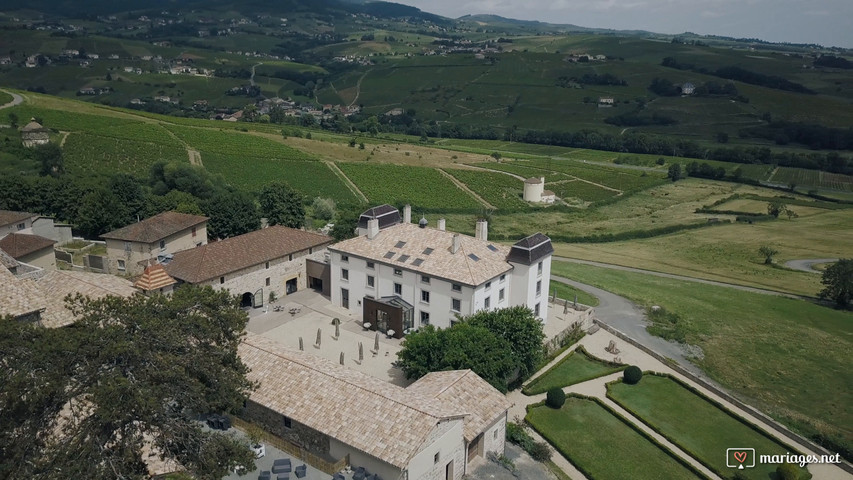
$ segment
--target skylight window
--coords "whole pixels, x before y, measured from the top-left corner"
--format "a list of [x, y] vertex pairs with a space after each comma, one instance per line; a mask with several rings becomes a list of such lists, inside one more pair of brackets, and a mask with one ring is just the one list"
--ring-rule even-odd
[[384, 256], [385, 259], [389, 259], [393, 258], [396, 254], [396, 253], [392, 251], [388, 251]]
[[498, 252], [499, 251], [497, 247], [496, 247], [492, 244], [490, 244], [486, 247], [490, 250], [494, 252]]
[[423, 252], [424, 255], [429, 255], [435, 250], [432, 248], [426, 248]]
[[420, 258], [416, 258], [412, 263], [412, 265], [417, 266], [421, 266], [419, 265], [423, 264], [424, 260]]
[[480, 259], [479, 257], [472, 253], [467, 256], [474, 261], [479, 261]]
[[409, 255], [401, 255], [397, 260], [397, 261], [402, 262], [406, 262], [410, 257]]
[[395, 244], [395, 248], [403, 248], [406, 244], [406, 242], [404, 241], [399, 241]]

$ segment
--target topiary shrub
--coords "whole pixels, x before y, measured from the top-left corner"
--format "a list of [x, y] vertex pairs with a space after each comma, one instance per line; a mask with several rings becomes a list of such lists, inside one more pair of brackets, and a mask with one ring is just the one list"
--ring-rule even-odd
[[811, 474], [797, 465], [792, 463], [785, 463], [778, 466], [776, 470], [777, 478], [781, 480], [808, 480], [812, 478]]
[[642, 370], [638, 366], [632, 365], [625, 369], [623, 373], [623, 381], [626, 383], [631, 385], [636, 384], [640, 381], [643, 375]]
[[557, 409], [561, 408], [564, 404], [566, 400], [566, 396], [562, 389], [558, 387], [553, 387], [547, 391], [546, 399], [546, 403], [549, 407]]

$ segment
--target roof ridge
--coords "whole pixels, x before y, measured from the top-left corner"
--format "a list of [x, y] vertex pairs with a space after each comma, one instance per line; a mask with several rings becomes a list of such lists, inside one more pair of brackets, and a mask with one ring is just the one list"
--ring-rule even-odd
[[[410, 409], [437, 419], [443, 420], [454, 418], [447, 416], [438, 416], [434, 414], [415, 407], [409, 404], [402, 402], [395, 398], [392, 398], [377, 391], [369, 389], [363, 386], [346, 379], [334, 375], [316, 367], [309, 362], [305, 362], [300, 360], [285, 356], [249, 342], [244, 338], [243, 343], [264, 352], [282, 359], [296, 363], [304, 367], [328, 377], [341, 381], [361, 390], [381, 396], [386, 399]], [[399, 389], [404, 395], [408, 395], [405, 389], [396, 385], [384, 382], [393, 389]], [[373, 381], [374, 377], [367, 376]], [[283, 346], [277, 346], [280, 348], [288, 348]], [[381, 382], [378, 378], [374, 380]], [[324, 358], [323, 361], [329, 361]], [[261, 336], [256, 337], [263, 338]]]

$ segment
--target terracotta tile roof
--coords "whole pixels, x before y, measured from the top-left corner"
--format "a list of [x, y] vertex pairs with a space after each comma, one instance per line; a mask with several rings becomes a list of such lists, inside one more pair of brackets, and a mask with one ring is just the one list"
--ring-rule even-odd
[[159, 289], [177, 283], [173, 278], [169, 276], [162, 264], [156, 264], [146, 267], [142, 275], [134, 282], [134, 287], [144, 291], [150, 291]]
[[56, 242], [47, 238], [32, 234], [11, 233], [0, 239], [0, 248], [6, 252], [15, 259], [19, 259], [32, 253], [48, 248], [52, 248]]
[[56, 328], [72, 324], [75, 319], [71, 311], [65, 307], [64, 298], [69, 294], [80, 293], [91, 298], [102, 298], [109, 295], [127, 297], [138, 292], [128, 280], [113, 275], [70, 271], [57, 270], [49, 272], [35, 282], [42, 294], [45, 301], [46, 310], [42, 315], [42, 325], [48, 328]]
[[141, 221], [101, 235], [102, 238], [122, 240], [143, 243], [154, 243], [169, 236], [207, 221], [208, 217], [180, 213], [171, 211], [162, 213]]
[[26, 212], [14, 211], [0, 210], [0, 227], [20, 222], [30, 218], [36, 217], [37, 215], [32, 213]]
[[332, 242], [331, 237], [315, 233], [279, 226], [270, 227], [187, 250], [175, 253], [173, 258], [165, 267], [168, 274], [173, 277], [189, 283], [197, 283], [209, 280], [253, 266], [311, 248], [317, 248]]
[[249, 380], [261, 382], [260, 388], [253, 392], [250, 399], [259, 404], [399, 468], [405, 469], [413, 455], [417, 454], [426, 439], [441, 422], [456, 418], [435, 399], [414, 397], [405, 389], [314, 355], [290, 349], [272, 340], [248, 332], [239, 348], [239, 353], [244, 363], [250, 368]]
[[[365, 258], [372, 261], [472, 286], [477, 286], [501, 274], [511, 270], [512, 266], [505, 261], [509, 252], [507, 247], [459, 234], [460, 248], [455, 254], [450, 251], [455, 233], [431, 228], [422, 228], [410, 223], [404, 223], [383, 229], [370, 241], [366, 235], [343, 241], [329, 247], [330, 250]], [[433, 249], [429, 254], [425, 254], [426, 249]], [[400, 248], [396, 246], [405, 242]]]
[[498, 417], [504, 416], [512, 404], [506, 397], [480, 377], [470, 370], [431, 372], [406, 388], [412, 394], [424, 397], [434, 398], [449, 406], [458, 414], [465, 414], [463, 430], [466, 441], [470, 442], [486, 429], [493, 424]]
[[40, 291], [33, 280], [29, 279], [21, 279], [17, 278], [5, 268], [0, 267], [0, 317], [7, 315], [15, 317], [42, 310], [46, 307], [41, 299]]
[[[20, 263], [0, 248], [0, 266], [4, 267], [9, 270], [17, 268], [20, 264]], [[4, 270], [1, 267], [0, 270]]]

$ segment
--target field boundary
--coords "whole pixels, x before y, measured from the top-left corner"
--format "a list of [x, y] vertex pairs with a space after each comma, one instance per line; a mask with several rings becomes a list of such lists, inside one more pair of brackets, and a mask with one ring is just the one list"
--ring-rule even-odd
[[360, 190], [354, 182], [346, 176], [346, 175], [334, 162], [330, 161], [324, 161], [328, 168], [345, 183], [352, 193], [358, 198], [362, 200], [366, 203], [370, 202], [367, 198]]
[[489, 203], [484, 199], [477, 194], [466, 185], [442, 169], [438, 167], [436, 170], [451, 181], [458, 187], [470, 195], [485, 207], [491, 209], [496, 210], [497, 208]]
[[[597, 319], [593, 319], [594, 323], [612, 334], [638, 348], [671, 368], [680, 374], [752, 416], [760, 420], [767, 426], [786, 437], [800, 446], [810, 449], [822, 455], [835, 455], [823, 447], [800, 435], [793, 432], [765, 414], [739, 400], [721, 389], [696, 376], [682, 367], [672, 360], [657, 353], [620, 331]], [[838, 466], [847, 472], [853, 475], [853, 466], [843, 459]]]
[[560, 366], [571, 357], [579, 352], [591, 361], [600, 362], [611, 369], [603, 373], [585, 377], [571, 384], [560, 387], [563, 388], [573, 385], [612, 374], [625, 369], [628, 365], [613, 362], [597, 358], [588, 352], [581, 344], [576, 349], [564, 357], [545, 371], [539, 375], [527, 382], [527, 385], [520, 391], [525, 395], [531, 396], [546, 393], [538, 391], [534, 392], [530, 390], [531, 386]]

